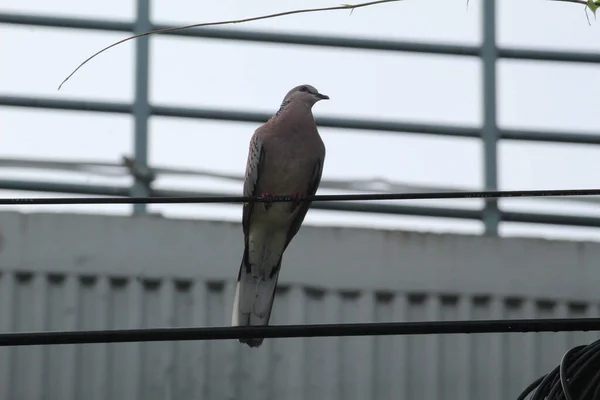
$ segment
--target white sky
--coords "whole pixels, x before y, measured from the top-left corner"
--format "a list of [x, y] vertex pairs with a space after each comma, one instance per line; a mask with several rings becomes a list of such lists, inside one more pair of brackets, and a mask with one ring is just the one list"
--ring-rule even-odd
[[[481, 62], [476, 58], [352, 50], [157, 36], [151, 39], [151, 103], [158, 104], [275, 112], [285, 92], [299, 83], [311, 83], [332, 99], [314, 106], [315, 115], [479, 126], [482, 122]], [[125, 36], [113, 33], [5, 25], [0, 25], [0, 94], [129, 102], [133, 99], [133, 41], [116, 47], [87, 64], [57, 93], [57, 85], [84, 59], [100, 48]], [[384, 178], [410, 184], [482, 188], [482, 143], [470, 139], [319, 128], [327, 148], [324, 178]], [[547, 129], [600, 134], [596, 110], [600, 85], [600, 65], [501, 60], [498, 65], [498, 120], [501, 127]], [[228, 27], [235, 28], [465, 44], [481, 43], [481, 0], [450, 0], [439, 1], [409, 0], [357, 10], [298, 15]], [[0, 107], [0, 157], [118, 162], [122, 156], [133, 154], [133, 123], [129, 116]], [[150, 119], [150, 162], [160, 166], [209, 169], [243, 175], [249, 139], [257, 125], [160, 117]], [[498, 43], [503, 46], [600, 52], [600, 24], [588, 25], [582, 6], [546, 0], [498, 0]], [[600, 148], [592, 146], [505, 141], [499, 144], [500, 189], [555, 189], [600, 187], [597, 171]], [[297, 8], [338, 5], [339, 1], [294, 0], [289, 2], [232, 0], [172, 0], [153, 3], [153, 21], [176, 25], [253, 16]], [[310, 211], [306, 224], [380, 227], [419, 230], [481, 233], [481, 222], [428, 218]], [[133, 0], [86, 2], [71, 0], [0, 0], [0, 12], [12, 12], [125, 20], [134, 18]], [[240, 206], [199, 205], [151, 205], [150, 210], [172, 217], [240, 220]], [[501, 234], [600, 240], [600, 229], [593, 229], [502, 223]], [[600, 208], [553, 201], [512, 200], [500, 202], [503, 209], [600, 216]], [[83, 183], [126, 184], [130, 179], [0, 169], [0, 179], [60, 180]], [[160, 178], [154, 187], [241, 193], [241, 185], [200, 178]], [[124, 214], [131, 209], [123, 205], [81, 206], [6, 207], [2, 210], [83, 212]], [[429, 200], [410, 204], [478, 207], [479, 200]], [[57, 196], [47, 193], [0, 191], [0, 196]]]

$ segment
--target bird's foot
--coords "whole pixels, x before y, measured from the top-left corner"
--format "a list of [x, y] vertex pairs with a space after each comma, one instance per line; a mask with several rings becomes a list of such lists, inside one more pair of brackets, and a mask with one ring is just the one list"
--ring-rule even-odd
[[291, 208], [292, 210], [296, 208], [299, 204], [305, 201], [308, 195], [304, 192], [293, 192], [291, 196], [292, 203], [291, 204]]
[[265, 210], [268, 210], [272, 205], [273, 198], [274, 196], [270, 193], [262, 193], [262, 197]]

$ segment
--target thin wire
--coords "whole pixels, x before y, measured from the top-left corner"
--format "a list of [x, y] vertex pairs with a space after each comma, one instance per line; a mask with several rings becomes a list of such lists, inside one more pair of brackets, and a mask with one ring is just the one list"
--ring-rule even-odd
[[[600, 189], [574, 189], [572, 190], [526, 190], [504, 191], [468, 191], [446, 192], [412, 193], [385, 193], [307, 196], [306, 201], [350, 201], [399, 200], [450, 199], [485, 198], [545, 197], [568, 196], [600, 196]], [[61, 204], [140, 204], [173, 203], [232, 203], [255, 202], [266, 202], [262, 197], [250, 196], [204, 196], [198, 197], [188, 196], [186, 197], [125, 197], [121, 198], [101, 197], [73, 198], [6, 198], [0, 199], [0, 205], [38, 205]], [[273, 196], [271, 202], [289, 202], [295, 200], [289, 195]]]
[[[131, 177], [133, 171], [125, 163], [135, 165], [135, 161], [123, 155], [121, 163], [77, 160], [67, 161], [60, 161], [52, 159], [40, 159], [34, 160], [18, 158], [0, 158], [0, 168], [37, 169], [47, 169], [107, 177]], [[455, 192], [459, 191], [476, 190], [465, 186], [444, 186], [416, 184], [412, 184], [402, 181], [392, 180], [379, 176], [373, 176], [369, 178], [356, 178], [348, 177], [344, 179], [323, 178], [319, 186], [321, 189], [351, 191], [356, 190], [363, 193], [374, 191], [378, 193], [391, 193], [398, 192], [405, 193], [414, 192], [425, 193], [433, 191]], [[157, 178], [163, 176], [191, 176], [197, 178], [217, 179], [241, 184], [245, 177], [241, 175], [212, 169], [184, 168], [173, 168], [154, 164], [146, 166], [148, 172]], [[600, 197], [580, 197], [561, 198], [547, 197], [543, 199], [553, 201], [559, 200], [600, 205]]]
[[456, 334], [491, 333], [512, 333], [574, 331], [600, 331], [600, 318], [575, 318], [573, 319], [530, 319], [508, 320], [444, 321], [423, 322], [332, 324], [298, 325], [286, 325], [231, 327], [179, 328], [134, 329], [122, 330], [68, 331], [5, 333], [0, 334], [0, 347], [7, 346], [47, 345], [66, 344], [166, 341], [190, 341], [265, 338], [333, 337], [364, 336]]

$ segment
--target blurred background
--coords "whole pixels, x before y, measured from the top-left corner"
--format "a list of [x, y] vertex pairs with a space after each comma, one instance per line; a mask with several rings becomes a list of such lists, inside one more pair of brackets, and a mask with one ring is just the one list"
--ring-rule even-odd
[[[339, 3], [313, 0], [297, 1], [182, 0], [30, 1], [0, 0], [0, 197], [240, 194], [250, 137], [278, 108], [289, 88], [307, 82], [332, 98], [313, 108], [327, 152], [320, 194], [462, 190], [597, 189], [600, 134], [598, 115], [600, 26], [583, 5], [551, 0], [408, 0], [353, 10], [304, 14], [148, 37], [124, 43], [89, 61], [57, 92], [58, 85], [82, 61], [105, 46], [132, 34], [162, 27], [250, 17], [300, 8], [335, 6]], [[490, 202], [474, 199], [348, 203], [349, 211], [324, 209], [315, 202], [285, 260], [271, 324], [575, 316], [599, 315], [600, 198], [579, 198], [505, 199]], [[301, 398], [514, 399], [532, 381], [555, 366], [568, 348], [595, 340], [595, 334], [475, 335], [465, 337], [273, 339], [253, 353], [235, 341], [0, 348], [0, 399], [134, 399]], [[0, 224], [0, 331], [102, 329], [170, 326], [220, 326], [229, 323], [242, 239], [240, 205], [155, 204], [146, 206], [112, 205], [1, 206]]]
[[[597, 74], [598, 24], [588, 24], [583, 6], [556, 1], [497, 1], [495, 43], [506, 55], [495, 63], [496, 87], [484, 92], [485, 70], [483, 61], [474, 55], [452, 55], [450, 47], [476, 54], [483, 41], [482, 2], [457, 0], [439, 2], [407, 1], [347, 11], [304, 14], [213, 28], [225, 37], [232, 32], [262, 32], [342, 38], [359, 47], [358, 39], [368, 40], [367, 46], [405, 48], [409, 45], [432, 44], [438, 54], [409, 51], [380, 51], [346, 47], [296, 45], [258, 41], [156, 35], [149, 38], [147, 96], [135, 90], [146, 81], [136, 70], [136, 40], [109, 50], [87, 64], [57, 92], [58, 84], [82, 61], [99, 49], [129, 34], [117, 31], [136, 21], [136, 2], [128, 0], [91, 4], [65, 0], [20, 2], [3, 0], [0, 4], [4, 22], [11, 22], [7, 14], [114, 21], [115, 31], [64, 28], [67, 23], [1, 24], [0, 55], [4, 61], [0, 78], [1, 114], [0, 179], [2, 196], [37, 196], [45, 193], [16, 191], [9, 181], [18, 180], [128, 187], [134, 183], [126, 168], [84, 167], [90, 163], [121, 165], [123, 156], [138, 157], [138, 163], [175, 170], [157, 177], [151, 188], [240, 194], [249, 138], [260, 123], [152, 115], [147, 120], [147, 145], [135, 151], [134, 134], [145, 138], [145, 117], [137, 121], [127, 113], [108, 113], [6, 106], [12, 96], [59, 100], [149, 104], [159, 107], [260, 113], [266, 118], [276, 111], [285, 93], [298, 83], [310, 83], [333, 98], [316, 106], [315, 117], [340, 122], [349, 119], [395, 123], [394, 130], [346, 129], [323, 126], [319, 128], [328, 149], [321, 194], [363, 191], [402, 191], [491, 188], [495, 180], [499, 189], [550, 189], [591, 188], [599, 185], [596, 172], [598, 120], [593, 110], [600, 84]], [[153, 24], [170, 26], [255, 16], [301, 7], [327, 6], [323, 1], [292, 2], [282, 6], [269, 1], [153, 2], [148, 14]], [[483, 224], [474, 219], [339, 212], [314, 209], [307, 217], [306, 224], [371, 227], [473, 233], [483, 233]], [[500, 200], [501, 210], [599, 217], [597, 198], [574, 199]], [[597, 239], [599, 231], [582, 225], [595, 225], [596, 221], [554, 225], [501, 222], [498, 228], [501, 235]], [[150, 205], [147, 210], [171, 217], [239, 221], [241, 213], [237, 205]], [[492, 118], [508, 133], [525, 131], [561, 133], [561, 143], [535, 140], [489, 140], [487, 145], [478, 137], [491, 138], [496, 134]], [[3, 207], [24, 212], [45, 211], [128, 214], [131, 206], [79, 206]], [[484, 205], [481, 200], [431, 200], [401, 204], [478, 210]], [[553, 53], [563, 51], [587, 54], [585, 63], [541, 61], [534, 58], [574, 58]], [[485, 97], [496, 98], [496, 108], [490, 103], [489, 126], [485, 130]], [[523, 61], [510, 55], [523, 49], [536, 51]], [[485, 155], [497, 154], [492, 166], [486, 179]], [[35, 164], [31, 161], [63, 161], [77, 164]], [[422, 134], [411, 133], [408, 127], [425, 126]], [[430, 126], [442, 128], [444, 134], [432, 134]], [[596, 144], [580, 143], [588, 135]]]

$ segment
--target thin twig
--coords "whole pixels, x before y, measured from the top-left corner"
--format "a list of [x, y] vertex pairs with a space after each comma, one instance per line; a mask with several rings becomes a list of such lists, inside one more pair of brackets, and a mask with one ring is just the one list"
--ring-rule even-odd
[[344, 4], [339, 6], [316, 8], [295, 10], [248, 18], [206, 23], [201, 23], [184, 26], [155, 30], [131, 36], [116, 42], [106, 47], [95, 53], [84, 61], [62, 81], [58, 88], [59, 91], [65, 82], [68, 80], [84, 65], [95, 57], [111, 48], [128, 41], [153, 34], [158, 34], [165, 33], [192, 28], [220, 25], [233, 24], [248, 22], [278, 17], [296, 14], [317, 12], [354, 9], [381, 4], [402, 1], [404, 0], [378, 0], [363, 3], [353, 4]]
[[[377, 0], [368, 2], [353, 4], [343, 4], [339, 6], [326, 7], [294, 10], [254, 17], [234, 20], [229, 20], [216, 22], [202, 23], [176, 27], [155, 30], [131, 36], [116, 42], [98, 51], [78, 65], [59, 85], [58, 90], [84, 65], [100, 54], [122, 43], [138, 38], [154, 34], [159, 34], [192, 28], [221, 25], [234, 24], [255, 21], [296, 14], [342, 10], [350, 10], [387, 3], [398, 2], [404, 0]], [[554, 1], [572, 3], [586, 5], [586, 0], [552, 0]]]
[[586, 0], [553, 0], [555, 1], [562, 2], [573, 3], [582, 5], [586, 5]]

